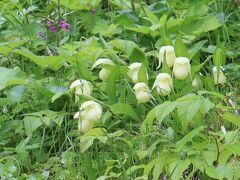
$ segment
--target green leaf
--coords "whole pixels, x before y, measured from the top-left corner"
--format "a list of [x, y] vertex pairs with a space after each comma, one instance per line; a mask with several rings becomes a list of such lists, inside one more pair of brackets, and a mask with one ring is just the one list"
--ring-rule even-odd
[[188, 167], [191, 163], [190, 162], [187, 158], [186, 160], [182, 160], [178, 161], [177, 165], [174, 170], [173, 175], [172, 173], [171, 179], [181, 179], [183, 173]]
[[221, 179], [220, 175], [219, 175], [217, 170], [212, 164], [210, 167], [209, 165], [206, 169], [206, 174], [210, 177], [216, 179]]
[[83, 79], [91, 81], [93, 80], [91, 73], [91, 72], [88, 67], [87, 62], [88, 61], [82, 60], [78, 60], [80, 61], [76, 61], [76, 65], [78, 70], [78, 72], [80, 76]]
[[240, 117], [233, 114], [229, 112], [224, 113], [224, 117], [223, 115], [224, 120], [226, 120], [240, 127]]
[[27, 136], [31, 136], [34, 131], [43, 124], [40, 118], [32, 116], [26, 116], [23, 120], [26, 134]]
[[216, 29], [220, 27], [223, 24], [220, 22], [220, 18], [217, 16], [205, 16], [207, 17], [202, 17], [198, 19], [190, 21], [188, 21], [188, 20], [181, 25], [181, 28], [182, 30], [185, 34], [189, 34], [198, 35], [204, 32], [208, 32]]
[[182, 36], [183, 35], [179, 34], [176, 39], [174, 47], [175, 48], [175, 52], [177, 57], [188, 57], [189, 55], [188, 56], [188, 51], [184, 43], [183, 44]]
[[210, 109], [214, 107], [214, 105], [209, 99], [193, 94], [188, 94], [176, 100], [177, 104], [178, 102], [177, 108], [178, 114], [183, 118], [189, 121], [193, 119], [195, 116], [195, 115], [199, 113], [199, 112], [203, 114], [207, 113]]
[[4, 67], [0, 67], [0, 90], [1, 90], [7, 87], [7, 86], [18, 85], [25, 84], [25, 81], [26, 77], [25, 73], [20, 70], [20, 68], [16, 67], [12, 69], [8, 69]]
[[27, 49], [26, 48], [22, 48], [22, 49], [13, 51], [18, 54], [19, 54], [28, 58], [32, 61], [38, 65], [42, 68], [50, 68], [54, 70], [58, 70], [59, 68], [63, 66], [64, 61], [66, 61], [65, 56], [57, 55], [59, 56], [38, 56], [34, 54]]
[[225, 53], [223, 49], [217, 46], [214, 51], [213, 56], [213, 61], [215, 66], [219, 67], [223, 65], [225, 65], [226, 57]]
[[155, 114], [156, 118], [160, 124], [176, 107], [177, 103], [168, 101], [167, 101], [163, 103], [162, 104], [157, 106], [155, 109]]
[[96, 138], [97, 137], [91, 136], [82, 136], [80, 139], [80, 147], [81, 153], [82, 153], [88, 149], [88, 148], [92, 146], [94, 141]]
[[148, 62], [146, 54], [138, 47], [135, 47], [131, 53], [129, 57], [129, 58], [131, 62], [140, 62], [144, 64], [144, 65], [148, 67]]
[[203, 126], [201, 126], [191, 131], [180, 140], [176, 143], [176, 146], [178, 150], [181, 150], [185, 145], [189, 140], [190, 142], [192, 138], [197, 135], [204, 129], [206, 128]]
[[132, 174], [136, 171], [140, 169], [142, 169], [146, 166], [143, 164], [141, 165], [133, 166], [131, 167], [126, 171], [127, 175], [131, 175]]
[[203, 41], [199, 41], [199, 42], [195, 44], [193, 48], [189, 50], [189, 58], [192, 59], [195, 55], [203, 46], [207, 41], [208, 43], [208, 40], [201, 40]]
[[119, 66], [115, 66], [113, 70], [112, 70], [110, 75], [107, 79], [107, 90], [110, 102], [117, 102], [116, 91], [116, 82], [120, 74], [120, 68]]
[[157, 119], [159, 122], [160, 123], [174, 110], [177, 104], [174, 102], [167, 101], [155, 107], [148, 113], [146, 118], [143, 123], [145, 125], [147, 125], [152, 126], [154, 119]]
[[14, 42], [8, 42], [0, 43], [0, 54], [2, 54], [6, 56], [9, 56], [7, 55], [17, 47], [25, 43], [25, 41], [16, 41]]
[[126, 115], [130, 117], [135, 120], [138, 120], [139, 118], [137, 114], [132, 107], [133, 106], [128, 105], [130, 104], [123, 103], [120, 103], [112, 105], [110, 109], [113, 114], [120, 115]]
[[138, 73], [138, 78], [139, 82], [143, 82], [147, 84], [148, 84], [148, 75], [146, 74], [148, 74], [146, 66], [143, 64], [142, 63], [142, 67], [141, 65], [139, 72]]

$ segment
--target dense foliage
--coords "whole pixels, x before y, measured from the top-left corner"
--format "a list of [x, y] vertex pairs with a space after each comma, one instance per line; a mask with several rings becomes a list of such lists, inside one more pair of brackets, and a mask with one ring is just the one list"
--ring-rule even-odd
[[240, 2], [235, 0], [85, 0], [1, 0], [0, 4], [0, 175], [1, 179], [87, 179], [91, 180], [116, 179], [235, 179], [240, 179], [240, 90]]

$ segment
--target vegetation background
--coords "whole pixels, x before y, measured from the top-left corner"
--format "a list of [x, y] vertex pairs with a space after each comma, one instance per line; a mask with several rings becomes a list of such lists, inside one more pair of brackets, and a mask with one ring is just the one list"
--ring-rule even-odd
[[[239, 137], [240, 117], [240, 2], [235, 0], [92, 0], [0, 0], [0, 175], [1, 179], [87, 179], [91, 180], [122, 179], [240, 179], [240, 141]], [[187, 57], [191, 64], [191, 71], [187, 72], [188, 76], [182, 80], [175, 78], [172, 71], [163, 59], [161, 68], [157, 68], [159, 64], [159, 49], [167, 45], [173, 46], [177, 57]], [[81, 122], [73, 117], [83, 103], [90, 100], [97, 102], [102, 109], [101, 118], [85, 133], [79, 132], [78, 127]], [[128, 77], [129, 65], [137, 62], [142, 64], [137, 74], [138, 81], [145, 83], [151, 92], [151, 99], [145, 103], [139, 103], [132, 79]], [[173, 80], [172, 92], [164, 96], [152, 87], [156, 78], [159, 73], [169, 73]], [[69, 85], [77, 79], [84, 79], [91, 83], [92, 94], [88, 97], [82, 93], [76, 95]], [[212, 70], [215, 65], [228, 80], [222, 83], [217, 83]], [[100, 64], [92, 70], [93, 64], [100, 58], [110, 58], [114, 65]], [[105, 80], [99, 79], [99, 69], [107, 69], [109, 73]], [[196, 79], [197, 84], [191, 83]]]

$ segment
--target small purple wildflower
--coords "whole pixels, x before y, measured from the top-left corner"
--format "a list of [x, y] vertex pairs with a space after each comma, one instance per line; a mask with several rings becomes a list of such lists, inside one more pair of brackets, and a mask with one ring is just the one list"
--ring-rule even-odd
[[63, 27], [65, 31], [66, 29], [66, 31], [70, 30], [70, 24], [66, 23], [65, 23]]
[[68, 31], [70, 28], [70, 24], [63, 20], [60, 20], [58, 24], [58, 26], [63, 28], [64, 30]]
[[48, 27], [52, 27], [53, 23], [52, 21], [48, 21], [47, 24]]
[[66, 22], [62, 20], [60, 20], [58, 24], [59, 27], [64, 27], [64, 26]]
[[95, 15], [96, 11], [96, 8], [93, 8], [92, 10], [92, 14], [93, 12]]
[[37, 35], [39, 38], [44, 39], [45, 39], [45, 35], [44, 32], [38, 32]]
[[51, 26], [53, 27], [50, 27], [50, 31], [52, 32], [56, 32], [57, 28], [55, 26]]

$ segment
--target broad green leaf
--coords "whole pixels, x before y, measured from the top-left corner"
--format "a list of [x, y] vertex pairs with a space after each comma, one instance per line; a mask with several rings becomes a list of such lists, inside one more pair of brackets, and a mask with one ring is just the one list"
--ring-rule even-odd
[[87, 150], [90, 146], [92, 146], [94, 141], [96, 138], [97, 137], [91, 136], [82, 136], [80, 139], [80, 147], [81, 153], [82, 153]]
[[194, 45], [194, 47], [189, 50], [189, 58], [192, 59], [195, 55], [203, 46], [208, 40], [204, 40], [200, 41]]
[[147, 68], [148, 66], [148, 62], [146, 54], [138, 47], [135, 47], [131, 53], [129, 57], [130, 61], [133, 62], [139, 62], [143, 63]]
[[0, 90], [1, 90], [7, 87], [8, 86], [16, 85], [25, 84], [26, 80], [26, 76], [25, 73], [20, 70], [20, 68], [16, 67], [12, 69], [8, 69], [4, 67], [0, 67]]
[[19, 54], [28, 58], [32, 61], [38, 65], [42, 68], [50, 68], [54, 70], [56, 70], [63, 66], [64, 62], [66, 61], [65, 56], [57, 55], [59, 56], [38, 56], [34, 54], [27, 49], [26, 48], [22, 48], [22, 49], [13, 51], [18, 54]]
[[184, 147], [187, 142], [192, 140], [193, 137], [197, 135], [204, 129], [206, 128], [203, 126], [201, 126], [191, 131], [180, 140], [176, 143], [176, 146], [178, 150], [180, 150]]
[[163, 103], [162, 104], [157, 106], [155, 109], [155, 114], [156, 118], [160, 124], [176, 107], [177, 103], [168, 101], [167, 101]]
[[209, 165], [206, 169], [206, 174], [210, 177], [216, 179], [221, 179], [221, 178], [216, 168], [212, 165], [210, 167]]
[[40, 118], [33, 116], [26, 116], [23, 120], [26, 134], [27, 136], [31, 136], [35, 130], [43, 124]]
[[143, 64], [142, 65], [138, 73], [138, 78], [139, 82], [143, 82], [147, 84], [148, 84], [148, 74], [146, 66]]
[[2, 54], [6, 56], [9, 56], [7, 55], [17, 47], [25, 43], [25, 41], [16, 41], [14, 42], [8, 42], [0, 43], [0, 54]]
[[176, 39], [174, 46], [176, 55], [178, 57], [189, 57], [188, 51], [184, 43], [183, 44], [182, 36], [183, 35], [179, 34]]
[[182, 31], [186, 34], [189, 34], [198, 35], [202, 33], [207, 32], [214, 30], [218, 28], [222, 25], [218, 16], [207, 16], [194, 20], [195, 21], [190, 21], [184, 22], [181, 26]]
[[177, 109], [179, 116], [189, 121], [192, 120], [197, 113], [201, 113], [203, 114], [207, 113], [210, 109], [214, 107], [214, 105], [209, 99], [193, 94], [188, 94], [176, 100], [177, 105]]
[[76, 65], [78, 70], [78, 72], [81, 78], [84, 79], [91, 81], [93, 80], [91, 73], [91, 72], [88, 67], [87, 62], [88, 61], [82, 60], [78, 60], [80, 61], [76, 61]]
[[175, 168], [173, 173], [171, 177], [173, 179], [181, 179], [183, 173], [188, 167], [191, 163], [187, 158], [186, 160], [182, 160], [178, 161], [177, 166]]
[[164, 118], [170, 114], [175, 108], [177, 104], [174, 102], [167, 101], [153, 108], [147, 115], [146, 119], [145, 119], [143, 124], [148, 125], [150, 125], [150, 127], [153, 123], [154, 119], [157, 119], [159, 122], [160, 124], [164, 119]]
[[117, 102], [116, 91], [116, 82], [120, 74], [120, 68], [119, 66], [115, 66], [110, 75], [107, 79], [107, 90], [109, 98], [109, 101], [112, 102]]
[[130, 175], [134, 173], [136, 171], [140, 169], [142, 169], [146, 166], [143, 164], [142, 165], [134, 166], [130, 167], [126, 172], [129, 176]]
[[130, 117], [135, 120], [138, 120], [139, 119], [137, 114], [132, 107], [133, 106], [131, 106], [128, 104], [123, 103], [120, 103], [112, 105], [110, 109], [113, 114], [114, 116], [114, 114], [117, 115], [125, 115]]
[[[63, 0], [65, 1], [60, 1], [60, 5], [64, 6], [72, 10], [78, 11], [81, 10], [91, 10], [92, 7], [97, 7], [101, 1], [102, 0], [90, 0], [92, 1], [86, 0]], [[58, 2], [58, 0], [51, 0], [57, 4]]]
[[139, 46], [135, 43], [131, 41], [118, 39], [116, 39], [111, 41], [110, 40], [110, 44], [115, 48], [118, 50], [122, 51], [123, 52], [129, 57], [133, 51], [135, 47], [137, 47]]
[[224, 120], [226, 120], [240, 127], [240, 117], [233, 114], [229, 112], [224, 113], [224, 117], [223, 115]]
[[226, 57], [225, 53], [223, 49], [217, 46], [214, 51], [213, 56], [214, 65], [218, 67], [223, 66], [221, 65], [225, 65]]

